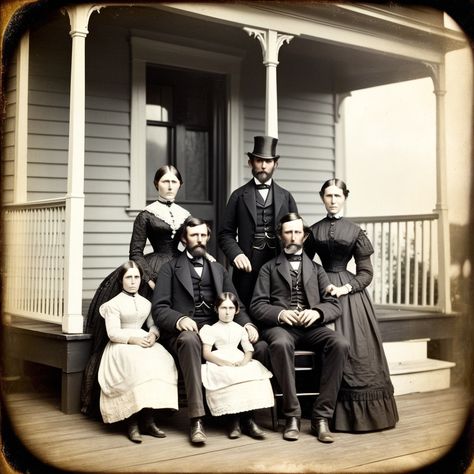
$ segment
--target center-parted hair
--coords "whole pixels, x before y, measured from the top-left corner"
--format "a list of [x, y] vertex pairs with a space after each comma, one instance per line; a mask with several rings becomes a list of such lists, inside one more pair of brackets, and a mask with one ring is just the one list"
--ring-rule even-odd
[[329, 187], [330, 186], [335, 186], [342, 190], [344, 196], [347, 198], [349, 194], [349, 190], [348, 190], [345, 182], [340, 179], [336, 178], [332, 178], [332, 179], [327, 180], [322, 186], [320, 191], [319, 192], [320, 197], [322, 198], [324, 197], [325, 189]]
[[181, 175], [179, 171], [172, 165], [164, 165], [157, 170], [154, 177], [154, 184], [156, 189], [158, 184], [158, 183], [163, 176], [168, 173], [172, 174], [177, 178], [180, 183], [180, 185], [183, 185], [183, 180]]
[[122, 282], [122, 280], [125, 274], [129, 269], [133, 268], [137, 268], [139, 272], [141, 278], [143, 278], [143, 273], [142, 269], [139, 264], [134, 261], [130, 260], [121, 265], [119, 268], [118, 277], [120, 282]]
[[296, 212], [292, 212], [283, 216], [278, 224], [277, 229], [277, 233], [280, 237], [281, 236], [282, 228], [284, 223], [297, 220], [301, 220], [303, 224], [303, 230], [305, 235], [309, 233], [310, 229], [309, 228], [302, 217], [297, 213]]
[[228, 299], [232, 302], [236, 309], [235, 315], [236, 314], [238, 314], [239, 310], [240, 309], [238, 300], [235, 294], [231, 292], [223, 292], [218, 295], [218, 296], [215, 302], [215, 310], [217, 311], [219, 307], [224, 301]]

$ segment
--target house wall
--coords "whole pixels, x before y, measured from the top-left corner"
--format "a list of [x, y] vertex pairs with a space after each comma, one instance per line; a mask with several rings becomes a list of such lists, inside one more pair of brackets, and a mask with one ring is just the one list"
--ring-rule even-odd
[[69, 129], [69, 94], [71, 51], [71, 43], [68, 33], [68, 23], [65, 17], [58, 17], [53, 19], [49, 27], [45, 28], [39, 27], [30, 30], [28, 125], [27, 194], [27, 201], [60, 197], [66, 194], [67, 186], [68, 135]]
[[16, 89], [16, 72], [17, 66], [14, 59], [10, 67], [6, 72], [5, 97], [5, 120], [3, 126], [2, 161], [2, 203], [7, 204], [13, 202], [14, 178], [15, 126]]
[[[126, 213], [130, 200], [130, 49], [129, 40], [132, 26], [111, 23], [102, 15], [92, 17], [86, 42], [86, 129], [85, 152], [85, 216], [83, 297], [89, 300], [103, 278], [127, 258], [133, 219]], [[323, 214], [317, 193], [322, 182], [334, 173], [334, 152], [335, 134], [333, 106], [333, 96], [329, 88], [330, 77], [323, 80], [321, 72], [305, 63], [304, 58], [295, 55], [300, 52], [297, 43], [282, 47], [278, 72], [279, 94], [279, 125], [280, 133], [278, 151], [281, 157], [275, 177], [280, 184], [292, 192], [305, 219], [310, 225]], [[61, 196], [66, 193], [69, 101], [70, 51], [69, 25], [67, 18], [57, 18], [53, 27], [47, 26], [31, 32], [30, 77], [30, 106], [28, 168], [28, 200]], [[242, 68], [241, 96], [242, 102], [242, 165], [238, 182], [244, 183], [250, 176], [245, 153], [253, 149], [253, 136], [264, 133], [265, 71], [258, 42], [236, 29], [235, 33], [245, 53]], [[145, 25], [134, 17], [134, 27]], [[212, 31], [214, 24], [209, 24], [207, 31]]]

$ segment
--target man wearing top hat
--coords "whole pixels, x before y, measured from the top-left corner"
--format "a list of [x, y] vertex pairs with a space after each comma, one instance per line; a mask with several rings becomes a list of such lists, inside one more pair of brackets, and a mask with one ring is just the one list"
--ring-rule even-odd
[[289, 192], [278, 185], [272, 178], [274, 172], [278, 165], [279, 155], [275, 154], [278, 139], [268, 136], [255, 136], [254, 141], [254, 150], [248, 153], [248, 164], [251, 169], [253, 177], [249, 182], [234, 191], [230, 197], [226, 207], [224, 218], [218, 233], [218, 241], [221, 248], [234, 267], [233, 276], [233, 282], [241, 300], [248, 308], [252, 297], [255, 284], [260, 269], [265, 263], [279, 254], [281, 250], [279, 241], [276, 235], [276, 227], [282, 216], [292, 212], [298, 212], [295, 200]]

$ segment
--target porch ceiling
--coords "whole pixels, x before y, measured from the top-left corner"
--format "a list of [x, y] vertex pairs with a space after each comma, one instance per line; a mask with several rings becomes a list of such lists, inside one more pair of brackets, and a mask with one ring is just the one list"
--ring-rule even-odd
[[230, 25], [239, 29], [245, 26], [263, 29], [273, 29], [280, 32], [295, 35], [290, 52], [307, 64], [308, 60], [314, 63], [314, 67], [328, 70], [332, 73], [334, 92], [343, 92], [424, 77], [430, 75], [426, 63], [442, 63], [447, 52], [464, 47], [466, 43], [463, 33], [443, 28], [443, 13], [429, 8], [419, 7], [406, 7], [391, 5], [387, 7], [364, 4], [340, 4], [324, 2], [248, 2], [236, 4], [205, 5], [199, 4], [163, 4], [155, 8], [174, 12], [207, 22], [213, 22], [217, 32], [219, 26]]
[[329, 79], [332, 91], [338, 93], [430, 76], [427, 64], [441, 62], [446, 52], [466, 45], [461, 32], [443, 29], [442, 13], [423, 8], [392, 7], [388, 9], [375, 6], [363, 6], [314, 3], [250, 3], [222, 4], [182, 3], [136, 5], [132, 7], [110, 6], [91, 19], [91, 29], [96, 21], [103, 27], [117, 26], [142, 35], [166, 41], [192, 43], [198, 47], [247, 56], [260, 57], [260, 47], [256, 40], [249, 38], [242, 28], [246, 26], [272, 29], [296, 35], [290, 45], [285, 45], [280, 52], [280, 64], [287, 60], [305, 71], [309, 67], [318, 74]]

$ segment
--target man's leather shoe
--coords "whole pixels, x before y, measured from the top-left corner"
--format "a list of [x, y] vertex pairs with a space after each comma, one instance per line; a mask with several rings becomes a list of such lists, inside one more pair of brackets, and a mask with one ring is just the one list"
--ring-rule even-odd
[[265, 437], [266, 433], [257, 425], [253, 419], [249, 418], [250, 419], [247, 419], [243, 422], [242, 431], [249, 436], [256, 439], [261, 439]]
[[300, 426], [300, 418], [292, 416], [294, 417], [287, 417], [283, 434], [283, 439], [290, 441], [294, 441], [298, 440], [299, 436]]
[[313, 418], [311, 421], [311, 433], [318, 438], [319, 441], [325, 443], [330, 443], [334, 442], [334, 439], [331, 432], [330, 432], [327, 420], [323, 418]]
[[230, 439], [236, 439], [240, 437], [241, 435], [240, 419], [238, 417], [234, 417], [236, 418], [233, 418], [229, 426], [229, 430], [228, 435]]
[[142, 437], [141, 437], [137, 421], [130, 421], [128, 424], [127, 433], [128, 431], [128, 436], [131, 441], [135, 443], [141, 443], [142, 441]]
[[190, 439], [193, 444], [205, 443], [207, 439], [206, 433], [205, 435], [203, 424], [201, 418], [191, 419], [190, 435]]
[[166, 437], [166, 433], [159, 428], [159, 427], [153, 422], [144, 426], [144, 433], [159, 438], [164, 438]]

